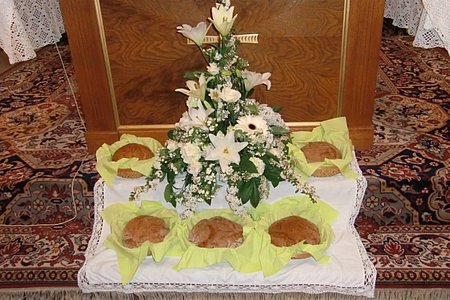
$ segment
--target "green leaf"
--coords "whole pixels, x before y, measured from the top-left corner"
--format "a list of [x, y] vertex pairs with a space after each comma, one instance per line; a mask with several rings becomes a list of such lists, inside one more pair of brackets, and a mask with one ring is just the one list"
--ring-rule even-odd
[[168, 138], [171, 140], [175, 139], [174, 138], [174, 130], [172, 129], [168, 131]]
[[256, 114], [258, 113], [258, 109], [256, 105], [252, 104], [250, 105], [247, 106], [247, 107], [251, 114]]
[[284, 127], [278, 126], [271, 126], [270, 129], [271, 132], [276, 136], [284, 135], [285, 134], [289, 133], [289, 129]]
[[219, 122], [217, 128], [218, 126], [218, 130], [225, 134], [226, 134], [228, 126], [229, 125], [225, 122]]
[[247, 203], [249, 200], [253, 207], [255, 207], [259, 204], [260, 198], [259, 186], [260, 184], [260, 178], [254, 177], [249, 180], [241, 182], [238, 183], [238, 196], [241, 200], [243, 204]]
[[190, 71], [186, 71], [184, 75], [184, 78], [190, 80], [197, 80], [199, 75], [204, 72], [200, 70], [192, 70]]
[[205, 197], [204, 200], [208, 205], [211, 205], [212, 198]]
[[274, 112], [280, 112], [283, 108], [280, 106], [273, 106], [272, 109]]
[[161, 148], [159, 153], [161, 157], [162, 156], [163, 157], [168, 156], [169, 152], [170, 151], [166, 148], [165, 147]]
[[257, 169], [253, 162], [250, 161], [250, 157], [247, 155], [242, 155], [241, 158], [239, 165], [239, 169], [250, 173], [257, 173]]
[[279, 162], [279, 158], [273, 154], [269, 152], [266, 152], [264, 156], [262, 157], [261, 158], [265, 164], [265, 165], [269, 165], [271, 164], [271, 160], [275, 160], [275, 161]]
[[170, 184], [174, 185], [173, 184], [175, 180], [175, 173], [171, 171], [168, 171], [167, 174], [167, 180]]
[[265, 169], [263, 174], [272, 184], [275, 188], [279, 183], [279, 182], [284, 180], [283, 179], [281, 176], [282, 169], [278, 167], [268, 164], [266, 164]]
[[174, 195], [175, 195], [174, 191], [173, 190], [173, 184], [167, 184], [164, 191], [164, 197], [166, 201], [170, 203], [175, 207], [176, 207], [176, 203]]
[[185, 164], [183, 160], [180, 158], [181, 159], [177, 159], [176, 162], [175, 160], [173, 164], [177, 170], [182, 170]]

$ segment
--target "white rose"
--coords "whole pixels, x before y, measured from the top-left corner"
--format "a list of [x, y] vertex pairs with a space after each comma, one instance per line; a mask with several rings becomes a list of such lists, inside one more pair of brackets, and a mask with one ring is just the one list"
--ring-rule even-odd
[[187, 143], [181, 146], [181, 155], [183, 159], [184, 162], [189, 165], [193, 163], [198, 162], [201, 156], [201, 152], [199, 147], [191, 143]]
[[237, 101], [241, 97], [241, 93], [240, 92], [229, 87], [224, 87], [222, 91], [221, 92], [220, 98], [224, 101], [228, 103], [233, 103]]
[[201, 170], [202, 168], [202, 164], [200, 162], [196, 161], [193, 162], [192, 162], [188, 165], [188, 169], [187, 171], [194, 176], [197, 176]]
[[175, 141], [171, 140], [167, 140], [166, 146], [169, 151], [171, 152], [177, 149], [178, 147], [177, 143]]

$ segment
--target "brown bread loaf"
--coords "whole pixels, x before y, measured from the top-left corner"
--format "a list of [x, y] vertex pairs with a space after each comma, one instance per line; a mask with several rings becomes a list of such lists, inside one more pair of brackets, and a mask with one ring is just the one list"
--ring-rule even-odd
[[[335, 146], [327, 142], [321, 141], [311, 142], [301, 148], [303, 152], [308, 163], [321, 162], [325, 161], [325, 159], [338, 159], [342, 158], [341, 153]], [[327, 177], [336, 175], [340, 173], [339, 168], [335, 166], [322, 166], [315, 170], [312, 176], [321, 177]]]
[[[131, 143], [121, 147], [115, 151], [112, 157], [112, 161], [117, 161], [123, 158], [136, 158], [140, 160], [144, 160], [152, 158], [154, 155], [150, 149], [144, 145], [136, 143]], [[117, 176], [128, 178], [137, 178], [143, 176], [143, 174], [132, 170], [128, 168], [119, 168], [117, 172]]]
[[208, 248], [234, 248], [240, 246], [243, 241], [243, 229], [241, 225], [219, 216], [208, 219], [204, 219], [198, 222], [192, 229], [190, 233], [189, 240], [190, 241], [199, 247]]
[[141, 215], [143, 216], [138, 216], [130, 220], [125, 226], [122, 235], [122, 240], [125, 247], [131, 248], [135, 248], [139, 246], [146, 241], [150, 241], [152, 243], [158, 243], [163, 241], [165, 237], [169, 232], [169, 230], [166, 226], [164, 221], [160, 218], [146, 215]]
[[[320, 243], [320, 234], [318, 229], [316, 225], [309, 221], [304, 218], [297, 216], [290, 216], [281, 219], [275, 222], [270, 226], [268, 231], [271, 237], [271, 241], [273, 245], [280, 247], [287, 247], [292, 246], [304, 240], [306, 244], [316, 245]], [[305, 258], [311, 255], [308, 253], [298, 253], [293, 256], [293, 258]]]

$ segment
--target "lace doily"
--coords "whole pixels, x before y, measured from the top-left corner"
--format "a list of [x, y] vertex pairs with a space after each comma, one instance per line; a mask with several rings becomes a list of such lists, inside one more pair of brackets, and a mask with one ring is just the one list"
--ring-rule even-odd
[[8, 56], [10, 64], [22, 61], [25, 61], [36, 57], [35, 50], [52, 43], [58, 42], [65, 31], [62, 17], [58, 0], [2, 0], [0, 3], [0, 46]]
[[427, 48], [442, 47], [446, 48], [450, 52], [450, 24], [449, 20], [450, 14], [450, 1], [446, 0], [385, 0], [384, 17], [392, 19], [395, 26], [407, 29], [408, 34], [415, 36], [413, 45], [417, 47]]
[[[323, 282], [316, 284], [298, 282], [286, 284], [269, 284], [261, 283], [243, 284], [238, 282], [234, 276], [230, 277], [226, 284], [211, 283], [208, 279], [203, 282], [184, 282], [174, 279], [167, 282], [150, 282], [136, 281], [124, 286], [120, 283], [120, 279], [111, 279], [113, 275], [101, 273], [105, 276], [104, 283], [97, 280], [92, 281], [88, 275], [89, 269], [101, 274], [100, 268], [111, 271], [110, 265], [103, 266], [96, 258], [103, 250], [102, 241], [109, 230], [104, 224], [98, 213], [105, 207], [105, 191], [107, 187], [102, 179], [95, 184], [94, 192], [95, 212], [93, 233], [85, 254], [86, 260], [78, 274], [78, 286], [85, 292], [117, 291], [126, 293], [155, 292], [198, 292], [221, 293], [281, 293], [298, 292], [314, 294], [319, 294], [327, 292], [332, 292], [349, 295], [373, 297], [375, 287], [376, 271], [369, 259], [365, 249], [354, 226], [354, 222], [360, 208], [367, 185], [367, 180], [363, 177], [355, 158], [350, 167], [357, 172], [355, 199], [347, 205], [351, 211], [347, 214], [342, 214], [347, 219], [341, 225], [348, 228], [344, 230], [355, 241], [362, 270], [363, 277], [360, 283], [349, 286], [331, 282]], [[219, 265], [212, 271], [221, 273]], [[342, 199], [349, 202], [349, 199]]]
[[446, 48], [450, 55], [450, 1], [446, 0], [422, 0], [423, 6], [426, 13], [422, 15], [414, 44], [416, 46], [427, 48], [438, 47], [442, 47]]

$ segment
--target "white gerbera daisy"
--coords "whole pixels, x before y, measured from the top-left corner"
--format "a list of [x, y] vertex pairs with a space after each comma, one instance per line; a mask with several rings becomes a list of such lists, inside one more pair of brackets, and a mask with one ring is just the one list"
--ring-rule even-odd
[[239, 129], [246, 133], [250, 135], [256, 134], [257, 132], [261, 132], [265, 136], [269, 129], [267, 123], [261, 116], [256, 116], [248, 115], [246, 116], [242, 116], [238, 118], [237, 123], [235, 126], [235, 129]]

